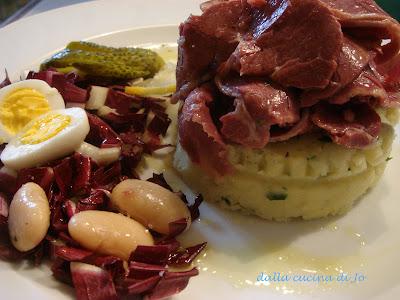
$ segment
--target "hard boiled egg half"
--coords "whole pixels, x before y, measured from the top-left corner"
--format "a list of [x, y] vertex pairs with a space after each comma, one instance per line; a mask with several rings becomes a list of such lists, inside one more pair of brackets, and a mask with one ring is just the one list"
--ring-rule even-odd
[[0, 89], [0, 144], [9, 142], [14, 136], [18, 134], [20, 130], [31, 121], [41, 115], [53, 110], [65, 108], [64, 100], [56, 88], [51, 88], [45, 81], [31, 79], [33, 80], [25, 80], [17, 82]]
[[17, 170], [39, 166], [51, 161], [65, 156], [73, 152], [80, 147], [89, 132], [90, 128], [87, 115], [85, 110], [80, 108], [71, 108], [67, 109], [55, 110], [46, 113], [29, 122], [6, 146], [1, 154], [0, 158], [4, 165], [11, 169]]

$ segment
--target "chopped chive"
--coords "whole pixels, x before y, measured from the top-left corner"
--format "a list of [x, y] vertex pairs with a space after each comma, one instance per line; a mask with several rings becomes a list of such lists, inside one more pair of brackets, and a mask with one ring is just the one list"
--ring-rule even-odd
[[386, 163], [387, 162], [393, 159], [393, 157], [387, 157], [386, 159]]
[[225, 197], [221, 197], [222, 202], [223, 200], [229, 207], [231, 204], [231, 202], [229, 198]]
[[288, 196], [289, 195], [285, 192], [270, 192], [268, 193], [267, 194], [267, 198], [271, 201], [277, 201], [286, 200]]

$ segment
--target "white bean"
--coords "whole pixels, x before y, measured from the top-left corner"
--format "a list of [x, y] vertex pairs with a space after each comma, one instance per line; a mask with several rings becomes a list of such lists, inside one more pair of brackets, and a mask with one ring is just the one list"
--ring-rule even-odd
[[128, 179], [118, 184], [113, 190], [111, 196], [111, 202], [120, 212], [126, 214], [139, 222], [145, 226], [157, 232], [164, 234], [169, 234], [169, 223], [182, 219], [186, 219], [189, 228], [191, 222], [190, 213], [187, 207], [176, 194], [156, 184], [146, 181], [132, 179]]
[[50, 224], [50, 210], [48, 200], [44, 190], [40, 186], [32, 182], [30, 182], [23, 185], [14, 196], [9, 209], [8, 227], [11, 241], [16, 249], [22, 252], [28, 251], [39, 245], [46, 235]]
[[74, 215], [70, 220], [68, 224], [68, 230], [71, 237], [83, 247], [100, 254], [115, 256], [128, 261], [131, 252], [135, 250], [138, 245], [154, 245], [153, 239], [148, 230], [139, 223], [123, 215], [115, 213], [103, 211], [84, 211]]

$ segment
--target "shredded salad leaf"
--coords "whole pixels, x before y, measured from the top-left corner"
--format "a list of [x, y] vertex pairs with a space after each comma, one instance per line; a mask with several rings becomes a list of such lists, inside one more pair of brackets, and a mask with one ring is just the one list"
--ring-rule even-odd
[[[74, 153], [64, 158], [40, 167], [20, 170], [15, 177], [4, 171], [0, 162], [0, 259], [11, 261], [27, 259], [39, 265], [44, 258], [51, 260], [51, 268], [54, 278], [75, 288], [77, 298], [94, 300], [109, 299], [119, 299], [144, 296], [148, 299], [161, 299], [178, 293], [186, 287], [190, 278], [198, 274], [197, 268], [188, 269], [199, 253], [206, 247], [205, 243], [185, 248], [175, 239], [187, 226], [186, 220], [177, 220], [170, 223], [170, 234], [163, 236], [155, 234], [156, 246], [139, 246], [132, 254], [127, 265], [118, 257], [100, 255], [82, 248], [69, 235], [67, 225], [70, 218], [79, 211], [94, 210], [113, 211], [109, 197], [111, 190], [120, 182], [129, 178], [138, 178], [135, 169], [145, 153], [151, 154], [159, 149], [171, 146], [162, 144], [162, 136], [165, 136], [171, 122], [166, 110], [163, 100], [146, 97], [128, 95], [118, 86], [108, 86], [108, 92], [105, 104], [110, 110], [108, 114], [95, 115], [93, 111], [87, 112], [90, 128], [85, 142], [101, 148], [121, 147], [121, 154], [118, 160], [108, 165], [102, 166], [98, 165], [90, 158], [78, 153]], [[26, 182], [35, 182], [43, 188], [48, 197], [51, 214], [50, 228], [46, 237], [35, 249], [22, 254], [13, 247], [8, 235], [8, 208], [14, 193]], [[84, 106], [91, 88], [75, 73], [62, 74], [53, 68], [45, 71], [30, 72], [27, 78], [43, 80], [60, 92], [67, 104], [80, 104]], [[181, 199], [189, 208], [193, 222], [199, 215], [199, 206], [203, 200], [200, 195], [191, 206], [181, 192]], [[149, 180], [172, 191], [162, 174], [155, 174]], [[185, 271], [171, 272], [170, 267], [185, 268]], [[12, 83], [7, 78], [0, 84], [0, 88]], [[4, 149], [4, 145], [0, 145], [0, 153]]]

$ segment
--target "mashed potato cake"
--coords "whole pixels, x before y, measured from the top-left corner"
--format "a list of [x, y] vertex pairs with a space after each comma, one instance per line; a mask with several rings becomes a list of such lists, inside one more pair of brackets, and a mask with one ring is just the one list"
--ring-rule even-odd
[[[294, 218], [313, 219], [341, 214], [349, 210], [357, 199], [375, 185], [382, 175], [389, 159], [394, 135], [393, 127], [388, 124], [383, 124], [378, 141], [366, 149], [348, 149], [333, 143], [324, 137], [317, 134], [309, 134], [282, 142], [269, 144], [262, 150], [251, 149], [238, 146], [229, 145], [229, 160], [235, 168], [234, 174], [217, 179], [211, 178], [200, 169], [197, 165], [193, 164], [182, 147], [178, 145], [174, 159], [174, 165], [181, 175], [184, 181], [195, 191], [201, 193], [207, 201], [217, 202], [225, 208], [236, 210], [271, 220], [286, 221]], [[397, 110], [389, 110], [381, 112], [381, 119], [393, 124], [397, 122], [398, 115]]]

